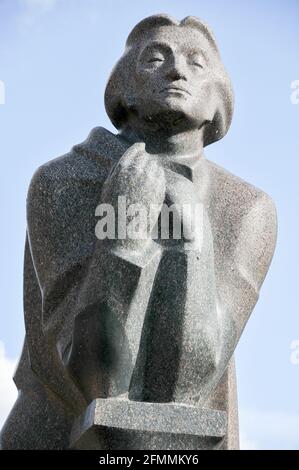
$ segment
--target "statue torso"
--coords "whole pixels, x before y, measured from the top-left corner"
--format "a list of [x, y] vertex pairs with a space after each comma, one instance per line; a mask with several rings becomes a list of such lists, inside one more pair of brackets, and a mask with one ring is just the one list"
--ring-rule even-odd
[[[78, 287], [85, 275], [96, 245], [95, 228], [95, 208], [99, 205], [102, 186], [113, 166], [126, 150], [124, 143], [102, 128], [95, 128], [85, 143], [74, 147], [71, 152], [42, 166], [34, 176], [28, 196], [29, 204], [28, 218], [31, 225], [32, 254], [43, 290], [43, 313], [36, 307], [35, 312], [27, 311], [27, 318], [35, 316], [36, 325], [42, 324], [44, 331], [49, 331], [56, 336], [59, 352], [62, 358], [71, 340], [78, 296]], [[198, 194], [208, 218], [213, 247], [215, 282], [218, 306], [229, 312], [238, 338], [258, 298], [258, 291], [270, 263], [275, 243], [275, 213], [270, 199], [263, 192], [248, 184], [209, 161], [203, 159], [198, 163], [170, 169], [183, 175], [197, 187]], [[250, 213], [260, 214], [261, 223], [257, 230], [250, 222]], [[26, 338], [30, 355], [35, 356], [37, 351], [31, 350], [30, 338], [34, 337], [34, 332]], [[40, 335], [40, 328], [35, 326], [35, 335]], [[38, 297], [36, 292], [30, 291], [27, 295]], [[39, 305], [40, 299], [35, 299], [35, 305]], [[213, 400], [217, 402], [217, 389]], [[31, 356], [31, 361], [34, 367], [35, 359]], [[268, 235], [267, 240], [261, 234]], [[28, 282], [37, 282], [28, 278]], [[228, 405], [220, 404], [224, 409]], [[29, 276], [34, 276], [31, 269]], [[22, 375], [17, 373], [17, 379]], [[32, 298], [28, 303], [32, 305]]]

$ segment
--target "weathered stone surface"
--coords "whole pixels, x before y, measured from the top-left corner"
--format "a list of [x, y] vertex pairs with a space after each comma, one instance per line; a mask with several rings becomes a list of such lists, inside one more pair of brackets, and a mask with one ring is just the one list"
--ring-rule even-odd
[[[105, 96], [107, 113], [119, 132], [115, 135], [100, 127], [93, 129], [86, 141], [73, 147], [70, 152], [41, 166], [32, 178], [27, 199], [27, 235], [24, 271], [24, 308], [26, 338], [15, 381], [20, 392], [15, 405], [1, 433], [1, 446], [5, 449], [63, 449], [69, 447], [73, 428], [73, 446], [100, 448], [232, 448], [238, 448], [238, 430], [236, 385], [233, 354], [241, 334], [258, 298], [259, 291], [270, 264], [276, 242], [276, 216], [273, 202], [265, 193], [204, 158], [203, 147], [222, 138], [229, 128], [233, 110], [232, 88], [210, 29], [198, 19], [189, 17], [179, 23], [166, 15], [156, 15], [140, 22], [129, 35], [124, 53], [108, 80]], [[151, 216], [145, 221], [150, 237], [121, 236], [124, 229], [128, 233], [138, 218], [133, 211], [124, 215], [119, 197], [125, 197], [128, 210], [138, 204]], [[118, 224], [115, 238], [99, 239], [98, 219], [104, 206], [112, 207]], [[173, 211], [169, 224], [169, 237], [164, 238], [163, 211], [171, 207]], [[176, 413], [174, 432], [168, 432], [168, 419]], [[94, 400], [101, 408], [100, 415], [92, 413]], [[176, 236], [177, 216], [183, 234]], [[185, 206], [192, 211], [182, 215], [178, 209]], [[124, 426], [116, 431], [113, 425], [117, 420]], [[197, 206], [202, 216], [198, 219], [194, 216]], [[223, 430], [226, 415], [227, 420], [225, 436]]]

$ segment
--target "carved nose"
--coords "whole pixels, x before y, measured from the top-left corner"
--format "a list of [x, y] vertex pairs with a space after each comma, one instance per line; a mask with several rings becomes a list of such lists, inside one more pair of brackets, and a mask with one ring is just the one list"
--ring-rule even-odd
[[166, 76], [169, 80], [174, 81], [182, 79], [182, 80], [186, 80], [186, 77], [182, 60], [178, 59], [175, 59], [172, 64], [168, 71]]
[[167, 78], [173, 81], [179, 80], [181, 79], [185, 79], [184, 75], [182, 73], [175, 69], [172, 70], [167, 73]]

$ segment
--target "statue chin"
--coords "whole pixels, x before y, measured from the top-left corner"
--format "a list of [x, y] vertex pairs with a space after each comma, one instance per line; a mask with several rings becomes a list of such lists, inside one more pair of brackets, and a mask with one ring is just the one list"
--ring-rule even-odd
[[134, 119], [138, 119], [138, 127], [142, 121], [147, 128], [151, 128], [156, 131], [160, 129], [162, 130], [167, 129], [182, 132], [195, 129], [200, 129], [204, 124], [213, 120], [216, 110], [215, 105], [203, 90], [202, 96], [199, 96], [193, 101], [190, 96], [187, 97], [183, 95], [176, 94], [165, 96], [161, 99], [153, 99], [153, 96], [145, 96], [126, 97], [128, 114]]
[[183, 109], [182, 106], [172, 105], [172, 107], [168, 106], [158, 108], [149, 110], [145, 113], [143, 108], [138, 111], [135, 109], [135, 115], [137, 111], [138, 120], [139, 120], [138, 124], [142, 123], [146, 129], [157, 132], [159, 131], [176, 134], [180, 132], [184, 132], [195, 129], [199, 129], [210, 119], [206, 119], [202, 116], [197, 116], [193, 113]]

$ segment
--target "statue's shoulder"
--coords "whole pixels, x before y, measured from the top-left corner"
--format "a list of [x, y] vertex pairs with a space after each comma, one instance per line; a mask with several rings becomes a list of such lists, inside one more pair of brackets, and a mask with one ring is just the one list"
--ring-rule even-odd
[[98, 128], [92, 130], [86, 141], [73, 147], [69, 153], [48, 162], [39, 167], [32, 178], [27, 195], [27, 227], [35, 264], [39, 266], [39, 275], [43, 280], [51, 273], [50, 266], [61, 266], [64, 262], [68, 266], [82, 258], [90, 255], [95, 239], [94, 230], [96, 222], [95, 215], [95, 210], [99, 202], [103, 184], [113, 164], [115, 158], [118, 158], [116, 137], [104, 129]]
[[39, 167], [33, 176], [30, 187], [35, 189], [44, 190], [48, 189], [57, 190], [62, 187], [64, 188], [88, 183], [103, 182], [106, 178], [114, 162], [119, 159], [123, 151], [123, 146], [116, 136], [107, 130], [101, 127], [96, 127], [90, 133], [85, 141], [76, 145], [67, 153], [49, 161]]
[[[207, 160], [210, 178], [210, 197], [209, 208], [214, 229], [217, 248], [221, 258], [229, 258], [233, 260], [252, 282], [258, 290], [265, 276], [273, 256], [277, 235], [277, 222], [276, 209], [273, 201], [270, 196], [258, 188], [212, 162]], [[216, 234], [221, 230], [221, 237]]]
[[219, 209], [227, 211], [234, 220], [239, 220], [247, 216], [250, 211], [254, 208], [260, 207], [260, 212], [272, 220], [275, 226], [276, 224], [276, 212], [275, 205], [272, 199], [267, 193], [237, 176], [211, 161], [206, 160], [208, 165], [210, 177], [210, 182], [212, 193], [212, 198]]
[[[95, 210], [99, 202], [103, 184], [106, 179], [111, 168], [121, 152], [120, 145], [114, 135], [102, 128], [95, 128], [91, 132], [86, 141], [73, 147], [69, 153], [48, 162], [39, 167], [31, 179], [27, 196], [27, 223], [30, 236], [31, 244], [47, 243], [48, 247], [52, 247], [52, 257], [61, 252], [65, 253], [83, 249], [80, 246], [88, 244], [92, 245], [94, 236], [95, 216]], [[42, 247], [39, 252], [46, 252]]]

